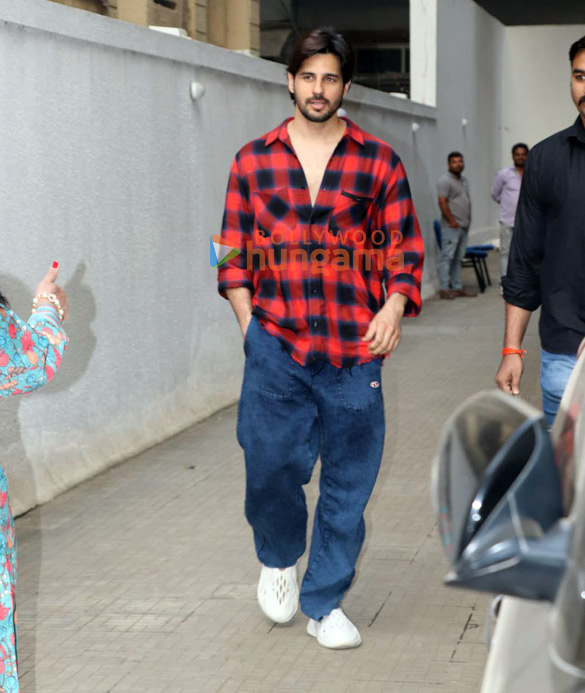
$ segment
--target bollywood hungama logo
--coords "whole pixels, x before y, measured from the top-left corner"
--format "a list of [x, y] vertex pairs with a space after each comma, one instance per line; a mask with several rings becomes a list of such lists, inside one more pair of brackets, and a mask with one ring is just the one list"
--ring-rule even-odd
[[327, 247], [322, 241], [325, 231], [316, 234], [314, 238], [295, 236], [295, 230], [291, 232], [290, 238], [286, 238], [284, 232], [276, 231], [271, 234], [268, 244], [261, 246], [253, 241], [247, 241], [241, 249], [225, 243], [219, 235], [212, 235], [210, 241], [210, 263], [212, 267], [219, 267], [243, 253], [243, 258], [237, 262], [249, 271], [264, 270], [267, 266], [273, 273], [280, 272], [288, 265], [298, 266], [312, 274], [329, 274], [334, 271], [342, 272], [349, 270], [389, 272], [403, 271], [405, 266], [404, 253], [399, 247], [404, 238], [400, 230], [393, 230], [388, 233], [380, 229], [373, 232], [370, 240], [372, 246], [366, 245], [367, 237], [364, 230], [358, 229], [340, 233], [329, 244], [333, 247]]
[[220, 236], [213, 234], [210, 239], [210, 263], [211, 267], [219, 267], [240, 254], [241, 250], [225, 243]]

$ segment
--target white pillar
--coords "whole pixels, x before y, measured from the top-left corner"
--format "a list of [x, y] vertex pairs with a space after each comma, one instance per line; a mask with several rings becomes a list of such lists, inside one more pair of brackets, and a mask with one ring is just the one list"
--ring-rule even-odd
[[436, 93], [437, 33], [437, 6], [438, 0], [410, 0], [410, 70], [411, 100], [431, 106], [436, 106]]

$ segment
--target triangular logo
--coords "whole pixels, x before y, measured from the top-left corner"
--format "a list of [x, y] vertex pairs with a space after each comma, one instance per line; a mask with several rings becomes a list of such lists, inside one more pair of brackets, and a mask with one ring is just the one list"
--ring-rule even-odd
[[236, 257], [241, 253], [240, 249], [234, 247], [223, 242], [220, 236], [213, 234], [210, 239], [210, 265], [213, 267], [218, 267], [224, 264], [230, 260]]

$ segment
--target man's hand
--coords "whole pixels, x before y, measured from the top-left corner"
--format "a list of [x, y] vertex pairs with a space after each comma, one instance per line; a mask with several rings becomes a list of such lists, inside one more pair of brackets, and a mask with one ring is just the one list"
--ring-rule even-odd
[[449, 227], [455, 229], [459, 227], [451, 211], [446, 197], [439, 197], [438, 201], [439, 203], [439, 207], [445, 220], [447, 220]]
[[[521, 349], [524, 336], [531, 316], [531, 312], [506, 302], [506, 327], [504, 341], [504, 348]], [[513, 354], [503, 355], [501, 364], [495, 379], [497, 386], [505, 392], [515, 395], [520, 394], [520, 382], [523, 371], [523, 360], [519, 354]]]
[[374, 317], [369, 324], [368, 329], [361, 341], [370, 342], [369, 349], [370, 353], [374, 355], [381, 355], [394, 351], [397, 347], [401, 338], [401, 321], [408, 298], [400, 293], [395, 293], [390, 296], [387, 302], [384, 306]]
[[495, 379], [497, 385], [499, 389], [509, 394], [520, 395], [520, 383], [524, 368], [523, 364], [523, 360], [519, 354], [508, 354], [502, 358], [501, 364]]

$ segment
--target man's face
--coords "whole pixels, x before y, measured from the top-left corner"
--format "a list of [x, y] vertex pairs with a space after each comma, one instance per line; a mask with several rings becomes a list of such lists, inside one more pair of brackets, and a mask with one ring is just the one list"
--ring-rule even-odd
[[514, 150], [512, 155], [514, 164], [515, 167], [520, 168], [524, 167], [528, 156], [528, 152], [524, 147], [519, 147]]
[[571, 90], [571, 96], [583, 120], [585, 121], [585, 51], [580, 51], [575, 57], [572, 63]]
[[464, 170], [465, 166], [463, 157], [459, 156], [453, 157], [448, 161], [448, 171], [454, 174], [460, 174]]
[[337, 56], [330, 54], [316, 54], [303, 62], [295, 76], [288, 74], [289, 89], [294, 95], [295, 104], [302, 115], [311, 122], [325, 122], [333, 116], [341, 105], [343, 97], [348, 91], [350, 83], [343, 84], [339, 60]]

